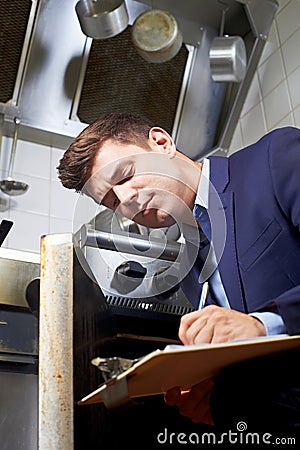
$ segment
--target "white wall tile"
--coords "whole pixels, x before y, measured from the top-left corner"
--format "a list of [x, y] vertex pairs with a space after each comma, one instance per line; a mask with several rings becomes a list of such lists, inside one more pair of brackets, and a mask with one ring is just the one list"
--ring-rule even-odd
[[75, 206], [75, 211], [72, 220], [58, 219], [60, 218], [50, 217], [50, 233], [58, 233], [71, 232], [75, 233], [85, 224], [89, 222], [100, 212], [99, 208], [103, 208], [95, 204], [93, 213], [92, 211], [88, 216], [86, 209], [85, 211], [79, 211], [78, 202]]
[[10, 219], [14, 222], [14, 224], [8, 237], [9, 248], [39, 253], [40, 249], [40, 239], [42, 235], [49, 233], [49, 219], [45, 216], [41, 216], [37, 214], [28, 213], [23, 211], [11, 211], [10, 215]]
[[270, 29], [269, 35], [264, 47], [261, 57], [260, 56], [259, 66], [273, 53], [279, 48], [279, 41], [277, 29], [275, 21], [274, 21]]
[[295, 126], [300, 128], [300, 104], [293, 112], [294, 114]]
[[51, 234], [71, 232], [72, 233], [75, 231], [73, 227], [73, 222], [67, 220], [50, 217], [50, 229], [49, 231]]
[[16, 154], [14, 166], [14, 172], [31, 176], [43, 178], [49, 180], [50, 170], [50, 147], [30, 142], [20, 140], [17, 144]]
[[[300, 66], [299, 46], [300, 44], [300, 27], [282, 46], [282, 52], [286, 73], [289, 74], [293, 71]], [[300, 7], [300, 0], [299, 2], [299, 9]]]
[[64, 150], [55, 148], [52, 148], [51, 153], [51, 179], [54, 180], [59, 181], [57, 170], [58, 169], [56, 169], [59, 163], [59, 161], [62, 157], [64, 152]]
[[240, 122], [239, 122], [236, 127], [235, 130], [229, 149], [228, 154], [229, 155], [240, 149], [244, 146], [242, 137], [241, 128]]
[[295, 108], [300, 104], [300, 65], [298, 69], [297, 69], [288, 76], [287, 80], [292, 107]]
[[[0, 208], [0, 224], [2, 220], [10, 220], [10, 216], [9, 218], [10, 212], [8, 211], [2, 211]], [[7, 248], [9, 247], [9, 243], [8, 240], [11, 230], [11, 228], [8, 234], [1, 245], [1, 247]], [[1, 208], [1, 204], [0, 202], [0, 206]]]
[[63, 219], [72, 221], [79, 196], [80, 195], [70, 190], [63, 187], [60, 182], [56, 181], [51, 181], [50, 204], [50, 216]]
[[[10, 198], [9, 196], [5, 194], [1, 191], [0, 194], [0, 214], [4, 213], [2, 214], [9, 216], [10, 208]], [[1, 215], [0, 218], [2, 217]]]
[[7, 169], [10, 152], [11, 151], [12, 139], [5, 136], [3, 136], [2, 141], [2, 145], [0, 157], [0, 169], [1, 179], [6, 178], [7, 174]]
[[286, 6], [291, 0], [277, 0], [279, 5], [278, 8], [277, 12], [278, 12]]
[[278, 27], [279, 37], [281, 44], [283, 44], [300, 26], [300, 4], [299, 0], [291, 0], [286, 6], [277, 13], [276, 19]]
[[278, 50], [273, 54], [259, 67], [258, 71], [258, 75], [260, 83], [262, 93], [263, 97], [267, 95], [279, 84], [282, 82], [285, 76], [281, 54], [282, 53]]
[[291, 107], [289, 99], [289, 95], [286, 81], [283, 81], [269, 94], [263, 99], [267, 128], [268, 130], [272, 129], [275, 125], [291, 111]]
[[[10, 220], [10, 211], [8, 210], [4, 210], [4, 212], [1, 208], [0, 211], [0, 222], [2, 222], [2, 220]], [[11, 230], [11, 228], [8, 234], [2, 243], [1, 247], [5, 247], [5, 248], [9, 246], [8, 242], [8, 238], [10, 234]], [[2, 196], [0, 199], [0, 208], [2, 207]]]
[[74, 220], [78, 223], [86, 223], [90, 221], [96, 215], [102, 210], [103, 210], [103, 206], [99, 206], [96, 202], [89, 197], [85, 195], [80, 195], [76, 204], [74, 214]]
[[292, 112], [290, 112], [277, 123], [274, 125], [273, 129], [275, 128], [279, 128], [289, 126], [294, 126], [294, 117]]
[[254, 76], [248, 92], [241, 112], [241, 116], [243, 116], [251, 109], [261, 101], [261, 93], [259, 84], [258, 79], [258, 77], [257, 72]]
[[24, 194], [17, 196], [11, 198], [11, 210], [20, 210], [48, 216], [49, 214], [49, 188], [50, 184], [49, 179], [44, 179], [27, 176], [20, 174], [16, 173], [14, 177], [19, 180], [24, 182], [28, 184], [28, 190]]
[[264, 116], [263, 112], [262, 103], [260, 103], [250, 110], [246, 115], [241, 118], [241, 125], [242, 137], [244, 145], [245, 146], [249, 145], [256, 141], [264, 135], [266, 130]]

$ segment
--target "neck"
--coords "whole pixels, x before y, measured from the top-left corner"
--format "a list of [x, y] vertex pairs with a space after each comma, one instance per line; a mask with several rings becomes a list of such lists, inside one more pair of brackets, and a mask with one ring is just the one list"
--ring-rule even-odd
[[194, 161], [189, 158], [182, 153], [178, 152], [175, 157], [178, 157], [178, 161], [180, 168], [181, 181], [185, 184], [186, 188], [186, 196], [185, 201], [191, 210], [193, 208], [196, 196], [198, 189], [200, 179], [203, 165], [203, 163]]

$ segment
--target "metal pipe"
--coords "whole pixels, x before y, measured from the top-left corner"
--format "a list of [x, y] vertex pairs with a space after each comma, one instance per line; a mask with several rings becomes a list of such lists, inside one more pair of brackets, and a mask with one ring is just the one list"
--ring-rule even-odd
[[129, 234], [125, 232], [112, 233], [105, 231], [91, 229], [84, 225], [81, 230], [81, 245], [82, 245], [127, 253], [142, 256], [170, 261], [176, 261], [180, 252], [182, 249], [182, 244], [175, 242], [165, 242], [157, 238], [151, 238], [151, 240], [143, 236], [131, 233]]

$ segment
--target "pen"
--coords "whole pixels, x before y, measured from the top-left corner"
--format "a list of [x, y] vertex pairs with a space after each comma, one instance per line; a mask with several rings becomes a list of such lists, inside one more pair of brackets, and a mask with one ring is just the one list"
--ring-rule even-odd
[[199, 302], [198, 306], [198, 310], [204, 309], [203, 308], [204, 306], [207, 298], [209, 287], [208, 281], [207, 281], [203, 283], [203, 285]]

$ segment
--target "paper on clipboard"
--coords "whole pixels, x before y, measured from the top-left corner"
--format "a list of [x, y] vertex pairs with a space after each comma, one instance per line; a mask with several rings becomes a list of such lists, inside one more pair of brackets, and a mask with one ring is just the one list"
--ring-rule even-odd
[[101, 386], [78, 402], [79, 405], [84, 405], [103, 402], [107, 395], [107, 391], [111, 390], [110, 395], [114, 396], [114, 390], [118, 385], [123, 386], [125, 381], [126, 389], [123, 394], [131, 398], [144, 397], [164, 393], [172, 387], [179, 386], [183, 389], [188, 389], [192, 386], [209, 377], [217, 375], [224, 368], [232, 364], [249, 359], [277, 352], [300, 348], [300, 336], [294, 336], [280, 335], [282, 336], [263, 337], [220, 344], [209, 344], [185, 346], [168, 346], [163, 350], [156, 350], [143, 357], [130, 368]]

